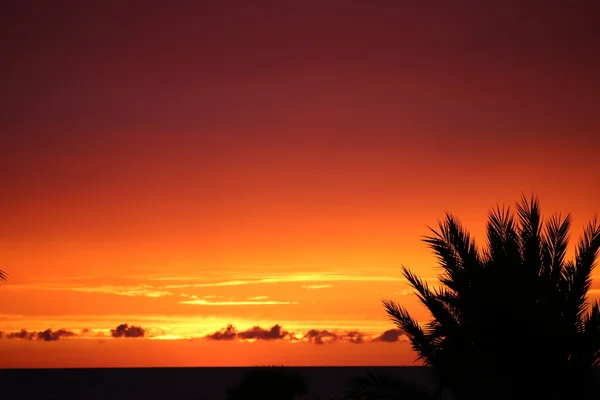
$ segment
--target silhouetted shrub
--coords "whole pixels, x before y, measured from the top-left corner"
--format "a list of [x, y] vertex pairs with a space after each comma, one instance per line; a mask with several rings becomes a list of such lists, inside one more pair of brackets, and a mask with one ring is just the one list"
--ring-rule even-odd
[[297, 371], [289, 367], [277, 366], [263, 366], [250, 369], [245, 373], [240, 382], [235, 385], [228, 390], [227, 400], [293, 400], [297, 396], [301, 396], [307, 394], [309, 389], [308, 385], [304, 377]]

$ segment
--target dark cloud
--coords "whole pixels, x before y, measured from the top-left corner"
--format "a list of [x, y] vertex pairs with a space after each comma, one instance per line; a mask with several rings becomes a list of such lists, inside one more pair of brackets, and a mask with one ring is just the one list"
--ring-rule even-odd
[[331, 342], [344, 342], [356, 344], [361, 344], [369, 342], [385, 342], [390, 343], [399, 341], [401, 334], [400, 329], [390, 329], [377, 336], [372, 337], [358, 330], [353, 330], [342, 333], [331, 330], [325, 330], [311, 329], [303, 335], [298, 333], [288, 331], [283, 329], [281, 325], [277, 324], [268, 329], [256, 326], [244, 331], [238, 331], [234, 325], [230, 324], [228, 326], [205, 336], [207, 339], [214, 340], [229, 341], [237, 339], [254, 340], [261, 340], [268, 341], [285, 339], [294, 341], [301, 340], [320, 345]]
[[318, 330], [312, 329], [307, 332], [304, 338], [308, 340], [309, 342], [317, 344], [323, 344], [327, 341], [334, 341], [338, 339], [338, 336], [334, 333], [330, 331], [326, 330]]
[[142, 327], [125, 324], [121, 324], [114, 329], [110, 330], [111, 336], [115, 338], [119, 338], [123, 337], [128, 338], [144, 338], [146, 331]]
[[61, 329], [57, 331], [52, 331], [51, 329], [47, 329], [44, 331], [37, 332], [33, 331], [29, 331], [22, 329], [17, 332], [12, 332], [3, 334], [2, 336], [8, 339], [19, 339], [32, 340], [34, 339], [46, 341], [54, 341], [58, 340], [62, 337], [72, 337], [77, 335], [69, 330], [65, 329]]
[[38, 332], [37, 335], [38, 340], [50, 341], [54, 341], [58, 340], [62, 337], [70, 337], [77, 336], [72, 331], [64, 329], [61, 329], [57, 331], [53, 331], [50, 329], [48, 329], [42, 332]]
[[[347, 331], [343, 333], [331, 330], [324, 330], [312, 329], [304, 334], [287, 331], [278, 323], [269, 328], [263, 328], [258, 325], [243, 331], [238, 331], [234, 325], [230, 325], [204, 337], [208, 339], [222, 341], [230, 341], [235, 339], [268, 341], [279, 340], [304, 341], [315, 344], [320, 345], [330, 342], [344, 342], [358, 344], [376, 342], [394, 343], [400, 341], [402, 334], [401, 329], [390, 329], [377, 336], [367, 335], [358, 330]], [[79, 336], [72, 331], [67, 329], [36, 331], [29, 331], [23, 329], [15, 332], [0, 332], [0, 338], [13, 339], [51, 341], [56, 341], [62, 338]], [[147, 329], [138, 326], [122, 324], [109, 331], [113, 338], [142, 338], [152, 336]], [[91, 329], [85, 328], [80, 331], [82, 335], [93, 333]], [[104, 336], [104, 332], [97, 332], [93, 334], [99, 337]]]
[[272, 340], [282, 339], [287, 336], [288, 336], [288, 332], [283, 330], [280, 325], [276, 324], [268, 330], [255, 326], [245, 331], [238, 333], [238, 337], [242, 339]]
[[269, 329], [264, 329], [259, 326], [255, 326], [247, 330], [239, 332], [237, 330], [233, 325], [228, 325], [227, 327], [206, 336], [208, 338], [214, 340], [233, 340], [237, 338], [241, 339], [270, 340], [275, 340], [282, 339], [290, 335], [289, 333], [283, 329], [280, 325], [276, 324]]
[[234, 340], [237, 336], [237, 332], [236, 328], [232, 325], [228, 325], [227, 327], [206, 336], [208, 338], [214, 340]]
[[399, 329], [391, 329], [386, 331], [381, 334], [381, 335], [374, 339], [372, 340], [375, 341], [382, 342], [386, 342], [390, 343], [399, 341], [400, 338], [403, 332]]
[[343, 336], [343, 340], [347, 341], [351, 343], [358, 344], [364, 343], [365, 335], [359, 331], [355, 330], [356, 331], [349, 331]]
[[9, 339], [25, 339], [30, 340], [36, 337], [37, 333], [35, 332], [29, 332], [24, 329], [19, 330], [21, 331], [15, 332], [10, 332], [6, 334], [6, 338]]

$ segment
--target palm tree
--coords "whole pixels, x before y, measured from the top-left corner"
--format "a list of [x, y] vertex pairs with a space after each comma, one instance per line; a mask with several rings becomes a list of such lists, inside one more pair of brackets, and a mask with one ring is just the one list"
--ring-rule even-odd
[[[404, 266], [403, 274], [431, 315], [431, 320], [422, 326], [403, 307], [390, 299], [382, 301], [388, 316], [408, 337], [420, 360], [435, 374], [441, 389], [460, 400], [529, 398], [552, 399], [581, 399], [590, 397], [594, 372], [600, 360], [600, 306], [597, 300], [590, 305], [587, 296], [591, 283], [591, 275], [600, 246], [600, 227], [596, 217], [588, 224], [575, 250], [575, 260], [566, 260], [571, 217], [555, 215], [543, 223], [538, 200], [534, 195], [529, 201], [524, 197], [516, 206], [516, 217], [511, 210], [497, 207], [489, 212], [487, 226], [487, 246], [480, 249], [458, 220], [448, 213], [424, 240], [436, 255], [442, 272], [439, 278], [441, 286], [434, 289]], [[377, 392], [382, 386], [380, 377], [365, 377], [361, 383], [355, 380], [346, 399], [410, 399], [425, 398], [415, 388], [399, 385], [396, 391], [386, 397]], [[439, 391], [428, 398], [440, 397]]]
[[0, 281], [6, 281], [7, 279], [7, 275], [5, 271], [1, 270], [0, 271]]

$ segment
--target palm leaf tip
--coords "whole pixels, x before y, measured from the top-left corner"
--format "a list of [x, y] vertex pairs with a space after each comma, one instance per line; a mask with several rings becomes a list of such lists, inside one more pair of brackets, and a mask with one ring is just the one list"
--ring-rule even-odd
[[596, 214], [584, 230], [583, 235], [578, 244], [576, 256], [582, 263], [587, 263], [586, 267], [592, 269], [596, 260], [600, 246], [600, 226], [598, 223], [598, 218]]
[[390, 300], [382, 300], [387, 313], [391, 320], [408, 338], [411, 343], [413, 349], [417, 354], [417, 360], [423, 360], [427, 365], [434, 356], [434, 348], [430, 337], [426, 334], [421, 326], [413, 319], [405, 308]]

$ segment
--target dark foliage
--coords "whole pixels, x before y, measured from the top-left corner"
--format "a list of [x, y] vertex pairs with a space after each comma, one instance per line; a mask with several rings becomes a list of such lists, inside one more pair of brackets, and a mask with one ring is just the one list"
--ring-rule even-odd
[[[578, 399], [591, 398], [593, 369], [598, 366], [600, 355], [600, 307], [597, 301], [589, 304], [587, 296], [591, 283], [591, 277], [600, 245], [600, 229], [596, 217], [590, 222], [576, 247], [574, 260], [565, 260], [572, 217], [553, 216], [543, 223], [537, 198], [525, 199], [516, 205], [516, 215], [511, 210], [497, 207], [489, 212], [487, 226], [487, 245], [481, 250], [459, 221], [451, 214], [446, 215], [424, 240], [436, 255], [441, 268], [440, 287], [434, 288], [403, 266], [403, 273], [420, 301], [430, 311], [431, 319], [425, 324], [418, 324], [404, 307], [391, 300], [384, 300], [383, 304], [391, 320], [407, 335], [419, 359], [434, 372], [443, 389], [461, 400], [530, 398], [551, 399]], [[346, 399], [411, 399], [440, 398], [440, 393], [425, 393], [407, 385], [367, 377]], [[390, 389], [387, 395], [382, 394], [386, 387]]]
[[308, 385], [304, 377], [297, 371], [291, 368], [276, 366], [254, 367], [245, 373], [241, 381], [228, 390], [227, 400], [292, 400], [297, 396], [301, 396], [307, 394], [309, 389]]
[[397, 378], [386, 374], [369, 371], [365, 376], [352, 379], [349, 383], [349, 387], [343, 399], [362, 400], [420, 400], [441, 399], [446, 399], [445, 395], [442, 390], [431, 390]]

